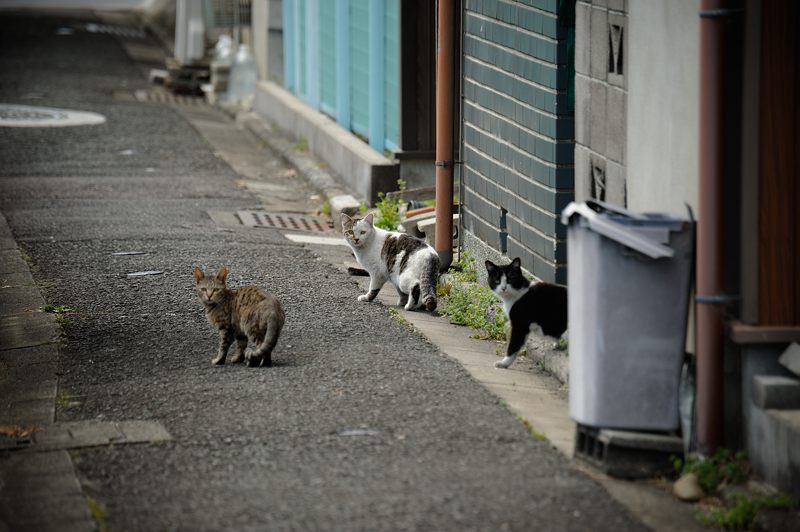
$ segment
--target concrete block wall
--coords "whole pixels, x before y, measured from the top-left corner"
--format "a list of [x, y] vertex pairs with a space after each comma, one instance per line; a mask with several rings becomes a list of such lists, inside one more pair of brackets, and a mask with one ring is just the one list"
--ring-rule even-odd
[[490, 250], [508, 258], [520, 257], [524, 268], [540, 280], [566, 283], [566, 255], [565, 228], [560, 224], [559, 213], [573, 198], [573, 169], [575, 128], [573, 88], [574, 74], [574, 26], [573, 3], [554, 0], [464, 0], [463, 5], [462, 140], [461, 152], [463, 186], [463, 229], [474, 238], [465, 239], [489, 250], [469, 250], [483, 257]]
[[575, 198], [579, 201], [594, 198], [627, 207], [626, 153], [627, 87], [626, 80], [628, 63], [627, 58], [628, 25], [627, 0], [579, 0], [576, 5], [575, 82]]

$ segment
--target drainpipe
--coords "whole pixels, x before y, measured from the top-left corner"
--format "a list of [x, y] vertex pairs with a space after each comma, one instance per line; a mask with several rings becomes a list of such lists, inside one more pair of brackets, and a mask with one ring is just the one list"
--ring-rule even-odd
[[723, 340], [723, 307], [724, 303], [722, 273], [722, 192], [724, 161], [723, 69], [724, 39], [724, 27], [730, 11], [725, 8], [726, 0], [700, 0], [700, 9], [699, 174], [699, 195], [696, 252], [697, 295], [696, 301], [697, 411], [698, 448], [703, 455], [710, 455], [722, 444], [723, 424], [723, 366], [722, 362]]
[[436, 203], [435, 249], [439, 255], [441, 271], [445, 271], [452, 264], [453, 230], [453, 81], [454, 4], [454, 0], [438, 0], [437, 32], [436, 93], [436, 147], [435, 151]]

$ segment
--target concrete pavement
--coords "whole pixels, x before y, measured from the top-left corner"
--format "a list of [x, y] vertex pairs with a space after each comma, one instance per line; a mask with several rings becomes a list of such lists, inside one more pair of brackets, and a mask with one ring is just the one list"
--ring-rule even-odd
[[[613, 498], [549, 444], [532, 437], [517, 415], [521, 415], [565, 454], [570, 448], [563, 390], [521, 363], [507, 373], [492, 368], [495, 345], [469, 340], [469, 332], [426, 314], [399, 312], [415, 328], [411, 331], [380, 306], [355, 302], [360, 289], [342, 270], [341, 247], [288, 239], [286, 230], [242, 228], [232, 213], [247, 208], [309, 212], [315, 204], [314, 193], [282, 160], [260, 149], [257, 141], [213, 109], [155, 105], [122, 96], [148, 87], [118, 41], [108, 35], [55, 35], [63, 20], [0, 17], [6, 54], [0, 60], [2, 72], [25, 65], [15, 85], [0, 85], [3, 101], [24, 101], [35, 93], [38, 101], [101, 112], [108, 117], [107, 125], [73, 130], [0, 131], [2, 195], [0, 206], [10, 229], [1, 224], [3, 291], [2, 381], [4, 447], [0, 452], [0, 521], [9, 529], [90, 530], [108, 525], [111, 529], [462, 530], [634, 530], [668, 523], [631, 515], [628, 496]], [[287, 309], [287, 326], [275, 355], [276, 367], [260, 372], [237, 366], [211, 367], [207, 360], [215, 342], [191, 287], [191, 266], [229, 265], [236, 284], [258, 283], [277, 293]], [[45, 303], [72, 308], [61, 320], [39, 310]], [[150, 270], [159, 275], [131, 277], [127, 274]]]

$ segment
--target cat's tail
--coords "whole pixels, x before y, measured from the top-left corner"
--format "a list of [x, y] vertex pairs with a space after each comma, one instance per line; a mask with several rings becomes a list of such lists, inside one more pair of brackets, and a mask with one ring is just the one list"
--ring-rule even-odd
[[425, 269], [422, 273], [420, 281], [421, 296], [421, 300], [426, 309], [431, 312], [435, 310], [437, 306], [436, 290], [439, 276], [439, 260], [438, 255], [434, 255], [433, 260], [429, 261], [425, 264]]
[[284, 316], [282, 312], [276, 312], [269, 317], [267, 329], [263, 341], [257, 347], [248, 361], [249, 366], [259, 365], [268, 367], [272, 365], [271, 354], [278, 341], [284, 322]]

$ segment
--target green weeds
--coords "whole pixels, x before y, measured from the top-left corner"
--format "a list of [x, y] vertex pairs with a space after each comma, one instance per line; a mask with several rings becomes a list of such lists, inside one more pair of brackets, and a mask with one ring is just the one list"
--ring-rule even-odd
[[444, 299], [443, 304], [439, 313], [448, 317], [452, 323], [468, 326], [479, 331], [477, 337], [482, 339], [503, 340], [507, 337], [505, 329], [507, 320], [500, 307], [498, 300], [487, 286], [476, 285], [477, 275], [474, 258], [464, 251], [448, 272], [453, 279], [452, 283], [445, 282], [437, 288], [437, 294]]
[[390, 198], [383, 192], [378, 193], [379, 200], [375, 205], [378, 210], [378, 215], [374, 226], [392, 231], [396, 230], [402, 219], [400, 208], [404, 201], [401, 194], [406, 190], [406, 180], [398, 179], [397, 183], [400, 194]]
[[750, 530], [757, 515], [762, 509], [788, 509], [796, 506], [798, 502], [785, 495], [771, 495], [747, 493], [735, 493], [730, 496], [729, 503], [723, 507], [713, 508], [697, 511], [697, 517], [704, 525], [716, 527], [728, 530]]
[[109, 527], [107, 521], [106, 512], [103, 506], [96, 500], [90, 496], [86, 496], [87, 505], [92, 516], [97, 526], [97, 530], [100, 532], [109, 532]]
[[55, 398], [55, 404], [57, 408], [62, 409], [66, 409], [79, 404], [79, 403], [73, 400], [70, 394], [67, 390], [60, 387]]
[[710, 457], [691, 457], [685, 461], [673, 456], [673, 464], [678, 474], [694, 473], [697, 477], [702, 490], [716, 506], [705, 505], [695, 511], [696, 518], [705, 525], [728, 530], [748, 530], [752, 528], [753, 521], [762, 509], [785, 509], [797, 507], [798, 501], [788, 496], [780, 494], [769, 494], [752, 491], [735, 492], [727, 496], [724, 504], [719, 504], [719, 494], [728, 486], [745, 483], [750, 475], [751, 469], [745, 452], [733, 452], [728, 449], [720, 448]]
[[709, 457], [690, 457], [685, 462], [679, 458], [673, 456], [673, 465], [679, 474], [692, 473], [697, 475], [700, 486], [706, 494], [713, 495], [726, 486], [741, 482], [747, 479], [750, 473], [750, 466], [745, 453], [741, 451], [734, 453], [727, 449], [721, 447], [715, 454]]
[[327, 198], [322, 204], [320, 207], [320, 213], [326, 217], [330, 217], [331, 213], [331, 206], [330, 202]]
[[298, 142], [291, 146], [290, 150], [297, 153], [304, 153], [309, 151], [309, 145], [307, 139], [301, 138]]
[[75, 312], [75, 309], [62, 305], [57, 305], [47, 304], [39, 308], [40, 310], [47, 313], [51, 313], [56, 315], [56, 321], [61, 327], [63, 329], [70, 325], [70, 319], [65, 315], [70, 313]]
[[402, 325], [410, 329], [413, 329], [413, 325], [400, 313], [399, 309], [393, 307], [389, 307], [388, 310], [390, 316], [396, 320]]

